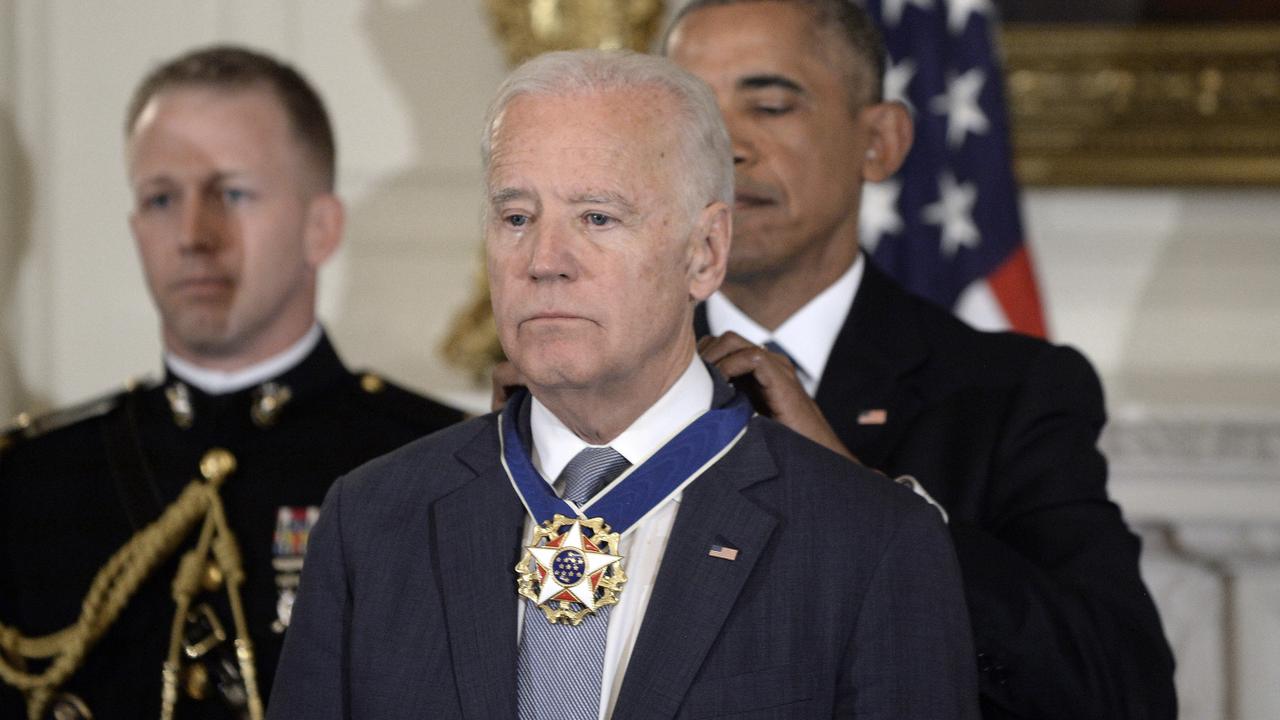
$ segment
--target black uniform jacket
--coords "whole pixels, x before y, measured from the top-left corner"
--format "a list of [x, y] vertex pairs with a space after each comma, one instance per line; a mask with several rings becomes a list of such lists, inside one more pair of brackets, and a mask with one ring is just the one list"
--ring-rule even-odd
[[[1107, 464], [1095, 445], [1105, 419], [1101, 385], [1089, 362], [1076, 351], [1017, 334], [977, 332], [930, 303], [906, 292], [869, 262], [856, 297], [834, 346], [815, 396], [820, 408], [846, 446], [865, 464], [893, 476], [913, 475], [949, 513], [951, 534], [960, 562], [977, 652], [983, 717], [1079, 720], [1083, 718], [1175, 718], [1172, 657], [1156, 609], [1139, 575], [1139, 543], [1106, 493]], [[696, 320], [699, 336], [709, 331], [701, 307]]]
[[[190, 386], [177, 396], [178, 381], [170, 376], [163, 385], [123, 393], [109, 400], [90, 417], [30, 438], [11, 433], [0, 457], [0, 621], [30, 636], [53, 632], [74, 622], [95, 573], [137, 530], [156, 518], [198, 472], [199, 459], [213, 446], [230, 450], [238, 466], [220, 492], [244, 558], [246, 611], [263, 696], [270, 690], [305, 536], [332, 480], [362, 463], [461, 419], [459, 412], [399, 388], [373, 375], [354, 375], [346, 369], [326, 338], [304, 361], [274, 380], [274, 399], [263, 406], [264, 386], [212, 397]], [[159, 717], [162, 665], [166, 656], [174, 608], [171, 592], [176, 556], [153, 573], [63, 689], [80, 698], [97, 719]], [[184, 691], [178, 717], [231, 717], [211, 681], [204, 702], [195, 702]], [[0, 684], [0, 718], [25, 717], [21, 696]], [[222, 589], [205, 597], [230, 635], [234, 631]], [[184, 404], [189, 410], [189, 427], [181, 427]]]

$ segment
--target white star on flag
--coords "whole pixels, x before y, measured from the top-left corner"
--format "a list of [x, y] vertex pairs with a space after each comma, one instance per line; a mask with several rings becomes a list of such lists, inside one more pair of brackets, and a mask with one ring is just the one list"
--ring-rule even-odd
[[970, 16], [975, 13], [989, 15], [993, 8], [989, 0], [947, 0], [948, 12], [948, 29], [954, 36], [963, 34], [968, 24]]
[[947, 257], [953, 257], [960, 247], [976, 248], [980, 244], [981, 236], [972, 218], [972, 211], [978, 194], [974, 183], [958, 183], [952, 173], [946, 171], [939, 178], [940, 200], [923, 208], [924, 219], [927, 223], [941, 226], [941, 250]]
[[979, 97], [985, 82], [985, 73], [979, 68], [974, 68], [961, 75], [949, 77], [946, 94], [933, 97], [931, 105], [933, 112], [948, 115], [947, 139], [950, 146], [954, 148], [963, 144], [966, 134], [972, 132], [978, 135], [984, 135], [991, 125], [979, 104]]
[[895, 216], [880, 209], [885, 188], [863, 194], [862, 239], [882, 268], [911, 291], [972, 320], [968, 305], [957, 304], [968, 289], [978, 284], [999, 288], [988, 293], [1015, 329], [1043, 336], [1044, 326], [1028, 254], [1012, 168], [1001, 59], [996, 43], [1000, 0], [844, 0], [865, 6], [883, 33], [888, 60], [882, 80], [886, 100], [897, 101], [908, 98], [915, 125], [915, 141], [896, 179], [900, 185]]
[[891, 62], [885, 73], [884, 80], [884, 96], [886, 100], [895, 100], [901, 102], [914, 112], [915, 109], [909, 98], [908, 89], [917, 69], [915, 62], [909, 58], [905, 58], [901, 61], [896, 63]]
[[932, 8], [933, 4], [933, 0], [884, 0], [882, 8], [882, 16], [886, 24], [891, 27], [898, 25], [905, 9], [906, 5], [914, 5], [924, 10], [928, 10]]
[[[591, 548], [595, 547], [584, 541], [581, 524], [575, 519], [556, 546], [527, 546], [526, 548], [538, 564], [540, 571], [540, 591], [537, 604], [540, 605], [566, 591], [588, 609], [595, 610], [595, 588], [591, 580], [592, 575], [621, 560], [621, 556], [601, 553]], [[567, 549], [576, 550], [585, 562], [580, 580], [568, 586], [563, 585], [557, 581], [553, 566], [556, 556]]]
[[873, 252], [883, 236], [899, 233], [903, 228], [903, 222], [897, 207], [898, 200], [901, 189], [901, 182], [893, 179], [877, 183], [865, 183], [863, 187], [860, 211], [860, 226], [859, 243], [867, 253]]

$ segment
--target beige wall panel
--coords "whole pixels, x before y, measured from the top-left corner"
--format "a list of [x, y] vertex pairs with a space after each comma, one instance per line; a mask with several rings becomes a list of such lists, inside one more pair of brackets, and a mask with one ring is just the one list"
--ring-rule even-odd
[[339, 133], [343, 192], [348, 203], [348, 229], [344, 249], [326, 277], [321, 311], [351, 364], [374, 367], [422, 391], [483, 408], [483, 393], [472, 392], [467, 377], [443, 366], [436, 351], [453, 311], [468, 299], [479, 256], [479, 215], [481, 198], [480, 129], [487, 101], [506, 71], [479, 3], [339, 2], [303, 15], [299, 28], [299, 62], [318, 79], [332, 107]]
[[1078, 346], [1093, 360], [1105, 377], [1111, 405], [1247, 407], [1280, 408], [1280, 275], [1280, 190], [1147, 189], [1031, 190], [1024, 194], [1027, 224], [1055, 339]]
[[14, 358], [15, 335], [18, 324], [14, 304], [17, 265], [26, 241], [25, 216], [26, 177], [29, 173], [29, 167], [18, 140], [14, 105], [16, 98], [16, 39], [15, 26], [16, 12], [12, 0], [0, 0], [0, 417], [5, 417], [26, 401]]

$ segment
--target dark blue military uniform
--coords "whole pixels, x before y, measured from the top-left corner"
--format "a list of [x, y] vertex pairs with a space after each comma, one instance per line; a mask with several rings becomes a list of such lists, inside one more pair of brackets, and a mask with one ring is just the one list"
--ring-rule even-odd
[[[6, 433], [0, 447], [0, 621], [30, 637], [55, 632], [75, 622], [93, 577], [111, 555], [164, 510], [199, 472], [199, 460], [213, 447], [225, 448], [235, 457], [237, 467], [219, 491], [243, 556], [245, 616], [256, 655], [258, 680], [264, 700], [270, 689], [308, 530], [332, 481], [364, 462], [461, 419], [460, 412], [403, 390], [373, 375], [349, 373], [326, 338], [299, 364], [267, 384], [212, 397], [170, 375], [163, 384], [130, 390], [81, 409], [76, 416], [52, 417], [53, 430], [36, 423]], [[163, 668], [175, 609], [170, 588], [181, 549], [142, 584], [122, 614], [60, 690], [73, 695], [66, 704], [83, 703], [96, 719], [159, 717]], [[220, 622], [229, 639], [200, 658], [205, 670], [183, 673], [177, 718], [243, 716], [229, 708], [218, 687], [222, 659], [235, 658], [231, 640], [234, 630], [224, 591], [212, 584], [195, 602], [211, 610], [187, 626], [188, 644], [196, 645]], [[25, 718], [22, 696], [0, 683], [0, 718]]]

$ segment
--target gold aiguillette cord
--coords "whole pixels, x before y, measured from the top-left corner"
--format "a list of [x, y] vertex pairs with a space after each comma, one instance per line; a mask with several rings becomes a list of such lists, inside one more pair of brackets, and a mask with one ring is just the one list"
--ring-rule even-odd
[[201, 461], [201, 473], [207, 479], [208, 509], [197, 546], [184, 554], [173, 582], [173, 595], [176, 606], [171, 632], [168, 656], [162, 670], [162, 720], [173, 720], [177, 699], [177, 688], [184, 627], [192, 599], [198, 594], [203, 574], [211, 559], [221, 568], [236, 631], [235, 645], [237, 661], [245, 684], [250, 720], [262, 720], [264, 713], [257, 682], [254, 657], [240, 591], [244, 578], [243, 564], [237, 542], [227, 522], [223, 505], [216, 488], [235, 468], [235, 458], [225, 451], [209, 451]]
[[[156, 520], [138, 532], [104, 564], [91, 583], [76, 623], [60, 631], [42, 637], [25, 637], [17, 629], [0, 623], [0, 679], [26, 694], [28, 720], [39, 720], [59, 687], [80, 667], [88, 651], [107, 632], [142, 582], [175, 551], [201, 519], [205, 520], [196, 550], [186, 553], [174, 581], [174, 598], [178, 605], [171, 636], [169, 657], [164, 666], [162, 704], [166, 718], [172, 718], [176, 698], [178, 669], [177, 652], [181, 645], [181, 630], [210, 548], [223, 573], [237, 633], [236, 654], [244, 680], [251, 720], [260, 720], [264, 716], [240, 593], [244, 575], [238, 547], [227, 523], [218, 488], [235, 469], [235, 458], [227, 451], [216, 447], [205, 454], [199, 467], [204, 480], [193, 480]], [[25, 671], [26, 660], [53, 659], [40, 674]]]

